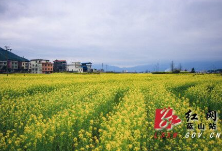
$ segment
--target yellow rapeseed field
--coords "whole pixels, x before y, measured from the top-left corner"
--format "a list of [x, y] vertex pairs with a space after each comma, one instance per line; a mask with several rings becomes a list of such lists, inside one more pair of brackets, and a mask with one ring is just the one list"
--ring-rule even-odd
[[[0, 150], [36, 151], [73, 150], [148, 150], [206, 150], [220, 151], [222, 147], [222, 125], [221, 121], [222, 113], [222, 76], [218, 74], [207, 74], [203, 75], [189, 74], [167, 74], [163, 75], [143, 74], [64, 74], [37, 75], [33, 74], [13, 74], [8, 76], [4, 75], [0, 75]], [[182, 121], [180, 124], [175, 126], [170, 130], [154, 130], [155, 113], [156, 109], [162, 109], [171, 107]], [[188, 130], [187, 125], [187, 118], [185, 114], [190, 110], [197, 114], [198, 120], [192, 122], [194, 126], [194, 130]], [[215, 121], [206, 118], [206, 114], [210, 111], [217, 111], [217, 120]], [[198, 124], [205, 124], [205, 130], [198, 129]], [[213, 123], [216, 125], [216, 129], [210, 129], [209, 125]]]

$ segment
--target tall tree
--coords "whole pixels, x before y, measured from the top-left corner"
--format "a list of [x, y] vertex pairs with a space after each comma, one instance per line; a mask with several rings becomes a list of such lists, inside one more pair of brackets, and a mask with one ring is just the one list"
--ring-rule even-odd
[[195, 73], [195, 69], [193, 67], [191, 70], [191, 73]]

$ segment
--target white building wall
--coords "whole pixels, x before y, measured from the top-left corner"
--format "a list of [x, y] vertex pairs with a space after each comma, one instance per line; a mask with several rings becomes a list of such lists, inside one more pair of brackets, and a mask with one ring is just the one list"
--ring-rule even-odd
[[73, 62], [72, 64], [68, 64], [67, 67], [67, 71], [70, 72], [74, 72], [83, 73], [83, 68], [81, 67], [81, 63], [79, 62]]
[[31, 60], [31, 73], [38, 73], [36, 74], [42, 73], [42, 64], [41, 60]]
[[31, 63], [29, 62], [22, 62], [22, 65], [23, 69], [29, 70], [30, 68], [31, 70]]

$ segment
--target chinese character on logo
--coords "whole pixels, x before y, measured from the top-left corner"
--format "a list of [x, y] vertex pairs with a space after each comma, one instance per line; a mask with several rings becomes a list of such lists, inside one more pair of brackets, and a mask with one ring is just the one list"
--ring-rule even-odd
[[[187, 129], [189, 130], [193, 130], [194, 128], [194, 126], [192, 122], [191, 124], [190, 121], [194, 121], [198, 120], [197, 114], [196, 113], [192, 114], [191, 115], [192, 111], [189, 109], [190, 110], [186, 113], [185, 114], [187, 121], [188, 122], [190, 123], [188, 123], [187, 124]], [[200, 129], [204, 129], [204, 125], [198, 125], [199, 130]]]
[[176, 115], [174, 115], [173, 108], [172, 110], [169, 106], [169, 108], [160, 109], [156, 109], [155, 123], [154, 128], [154, 129], [158, 130], [167, 129], [171, 129], [174, 128], [172, 127], [181, 123], [181, 119]]
[[211, 119], [215, 121], [217, 120], [217, 115], [216, 111], [208, 111], [208, 113], [206, 113], [207, 120], [210, 119]]
[[198, 129], [203, 130], [205, 130], [205, 124], [203, 123], [199, 123], [198, 125]]
[[207, 120], [212, 119], [214, 122], [213, 123], [209, 123], [209, 129], [216, 130], [217, 128], [217, 126], [215, 122], [218, 121], [217, 120], [217, 112], [215, 111], [208, 111], [208, 113], [206, 113], [206, 116]]
[[191, 115], [192, 111], [190, 110], [186, 113], [185, 113], [187, 120], [188, 123], [191, 119], [193, 121], [194, 120], [198, 120], [198, 118], [196, 113], [192, 114]]

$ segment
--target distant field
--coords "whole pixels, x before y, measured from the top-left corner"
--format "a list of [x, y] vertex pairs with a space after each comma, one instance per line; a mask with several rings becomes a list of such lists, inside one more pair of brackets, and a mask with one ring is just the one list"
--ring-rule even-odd
[[[87, 74], [83, 75], [77, 74], [60, 74], [38, 75], [28, 74], [24, 76], [23, 74], [7, 75], [0, 75], [0, 150], [34, 150], [38, 151], [59, 150], [160, 150], [213, 150], [217, 151], [222, 149], [222, 136], [219, 138], [209, 138], [210, 132], [221, 133], [222, 129], [221, 116], [222, 118], [222, 75], [169, 74], [163, 75], [141, 74]], [[175, 127], [171, 130], [167, 132], [178, 133], [178, 138], [154, 138], [155, 131], [154, 127], [155, 113], [156, 109], [161, 109], [167, 107], [172, 107], [183, 122]], [[206, 127], [203, 138], [184, 138], [185, 134], [188, 133], [185, 114], [189, 109], [198, 114], [199, 120], [194, 123], [196, 129], [189, 132], [202, 132], [196, 128], [199, 122], [207, 124], [212, 121], [206, 120], [206, 113], [210, 110], [216, 110], [220, 119], [217, 120], [217, 130], [210, 130]]]

